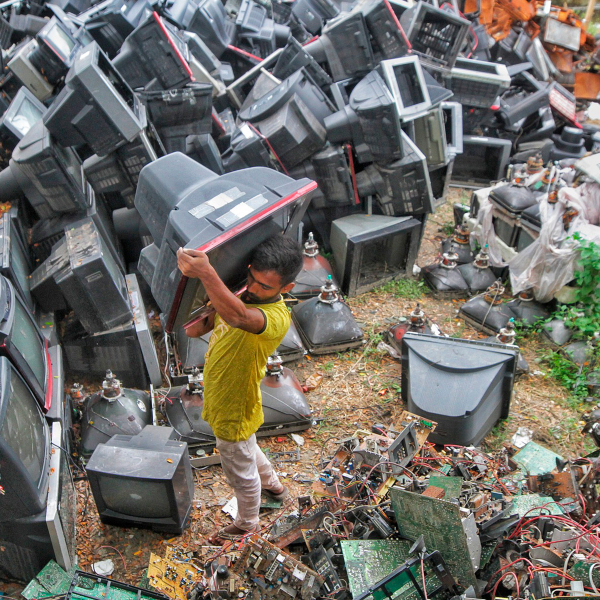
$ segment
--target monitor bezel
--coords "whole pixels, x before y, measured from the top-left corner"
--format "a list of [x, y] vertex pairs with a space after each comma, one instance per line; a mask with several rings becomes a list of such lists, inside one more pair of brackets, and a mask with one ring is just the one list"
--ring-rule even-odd
[[[19, 372], [38, 401], [43, 411], [47, 412], [52, 406], [53, 388], [52, 370], [48, 348], [48, 341], [41, 332], [31, 312], [10, 281], [0, 274], [0, 298], [4, 297], [7, 302], [7, 308], [0, 324], [0, 355], [4, 356], [10, 360]], [[28, 363], [12, 342], [12, 336], [16, 303], [20, 303], [26, 315], [30, 320], [41, 344], [45, 369], [45, 386], [41, 386]]]
[[[395, 100], [401, 121], [410, 120], [426, 112], [432, 105], [428, 89], [426, 84], [422, 66], [417, 55], [398, 58], [381, 61], [381, 65], [383, 77]], [[403, 102], [394, 71], [394, 67], [401, 65], [407, 65], [411, 63], [413, 64], [419, 83], [424, 101], [406, 108]]]

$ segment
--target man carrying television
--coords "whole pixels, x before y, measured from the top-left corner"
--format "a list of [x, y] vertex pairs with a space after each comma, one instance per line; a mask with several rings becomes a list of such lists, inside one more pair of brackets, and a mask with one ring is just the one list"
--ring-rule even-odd
[[185, 330], [189, 337], [198, 337], [213, 330], [205, 358], [204, 379], [204, 407], [202, 415], [214, 432], [223, 470], [236, 496], [239, 512], [233, 524], [221, 529], [212, 537], [213, 541], [235, 540], [245, 535], [259, 530], [259, 513], [261, 490], [276, 500], [285, 500], [289, 495], [288, 489], [282, 485], [269, 462], [256, 443], [255, 433], [264, 421], [260, 384], [265, 372], [268, 357], [276, 350], [289, 328], [291, 316], [281, 296], [294, 288], [294, 280], [302, 268], [303, 258], [299, 243], [281, 235], [275, 235], [262, 243], [254, 250], [248, 270], [247, 287], [238, 299], [220, 278], [204, 252], [180, 248], [177, 253], [179, 270], [186, 276], [200, 279], [216, 312]]

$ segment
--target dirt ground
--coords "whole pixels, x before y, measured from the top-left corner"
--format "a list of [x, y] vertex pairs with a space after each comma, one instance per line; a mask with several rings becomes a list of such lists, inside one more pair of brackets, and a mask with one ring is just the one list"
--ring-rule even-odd
[[[318, 424], [301, 434], [304, 440], [299, 463], [281, 462], [275, 465], [285, 483], [297, 495], [309, 494], [321, 453], [326, 456], [334, 451], [337, 440], [376, 423], [393, 424], [403, 409], [400, 393], [400, 363], [377, 348], [381, 334], [403, 316], [407, 316], [417, 301], [379, 290], [348, 300], [357, 320], [363, 326], [367, 343], [358, 351], [315, 357], [308, 356], [297, 362], [288, 364], [303, 385], [310, 378], [323, 378], [317, 388], [306, 395]], [[90, 570], [92, 563], [108, 558], [112, 559], [115, 566], [114, 579], [137, 584], [147, 568], [150, 551], [163, 556], [165, 543], [200, 552], [213, 552], [205, 539], [215, 528], [230, 523], [229, 517], [220, 510], [232, 494], [220, 470], [220, 466], [194, 470], [195, 493], [192, 523], [183, 535], [175, 538], [139, 529], [127, 529], [105, 525], [100, 522], [87, 481], [78, 480], [78, 552], [80, 569]], [[567, 391], [549, 376], [541, 358], [546, 344], [539, 335], [532, 335], [523, 341], [521, 347], [531, 372], [516, 383], [509, 418], [486, 438], [484, 447], [492, 449], [509, 440], [519, 426], [525, 426], [533, 431], [533, 440], [567, 457], [574, 457], [584, 452], [584, 438], [579, 432], [580, 414], [566, 403]], [[420, 267], [433, 262], [439, 251], [440, 243], [452, 222], [452, 203], [458, 201], [468, 202], [468, 191], [452, 190], [447, 204], [441, 207], [429, 218], [418, 261]], [[419, 300], [428, 317], [448, 335], [473, 339], [485, 337], [464, 323], [456, 314], [462, 301], [437, 300], [425, 293]], [[289, 437], [262, 439], [261, 446], [272, 451], [294, 450], [298, 445]], [[261, 521], [265, 526], [279, 516], [275, 511], [265, 511]], [[6, 588], [5, 593], [15, 596], [19, 587]]]

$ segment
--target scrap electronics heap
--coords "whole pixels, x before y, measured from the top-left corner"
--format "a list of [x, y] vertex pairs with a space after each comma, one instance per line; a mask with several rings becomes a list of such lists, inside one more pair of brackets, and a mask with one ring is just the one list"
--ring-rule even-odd
[[[487, 455], [475, 447], [500, 419], [508, 417], [514, 378], [528, 369], [514, 343], [516, 323], [549, 316], [543, 303], [563, 299], [576, 267], [577, 236], [600, 242], [600, 129], [591, 118], [580, 124], [577, 110], [600, 93], [600, 49], [574, 11], [540, 0], [461, 0], [443, 3], [407, 0], [102, 0], [10, 0], [0, 3], [0, 307], [0, 577], [28, 582], [24, 597], [111, 600], [230, 598], [400, 598], [404, 599], [586, 596], [600, 585], [599, 499], [600, 465], [596, 454], [568, 462], [533, 443]], [[312, 425], [311, 411], [297, 378], [282, 362], [363, 346], [363, 334], [342, 297], [360, 294], [395, 278], [412, 275], [427, 216], [445, 200], [449, 184], [475, 188], [470, 206], [455, 205], [457, 230], [422, 276], [435, 295], [468, 298], [459, 313], [467, 322], [495, 337], [477, 342], [443, 337], [419, 307], [389, 332], [387, 341], [402, 363], [402, 395], [407, 410], [393, 427], [379, 425], [340, 441], [334, 456], [320, 456], [310, 496], [299, 497], [297, 507], [277, 507], [267, 527], [232, 546], [195, 553], [171, 547], [164, 556], [151, 555], [145, 589], [76, 571], [76, 488], [71, 474], [73, 404], [64, 391], [65, 375], [103, 380], [102, 388], [82, 401], [81, 455], [100, 519], [107, 524], [148, 527], [178, 535], [189, 525], [194, 495], [193, 466], [218, 464], [213, 432], [202, 419], [202, 370], [209, 337], [189, 339], [184, 330], [211, 310], [201, 281], [181, 276], [175, 254], [180, 247], [204, 250], [231, 291], [242, 292], [252, 249], [275, 233], [305, 241], [304, 266], [292, 291], [292, 325], [261, 381], [265, 419], [258, 436], [300, 431]], [[563, 322], [548, 335], [581, 365], [599, 340], [571, 340]], [[600, 411], [594, 412], [586, 427], [600, 446]], [[159, 364], [152, 327], [164, 343], [164, 365]], [[508, 267], [515, 300], [502, 301]], [[333, 253], [335, 271], [319, 253], [319, 247]], [[83, 400], [80, 386], [72, 386], [72, 397]], [[149, 324], [145, 301], [158, 318]]]
[[377, 599], [478, 598], [548, 598], [560, 595], [583, 597], [596, 594], [600, 584], [597, 487], [600, 482], [600, 461], [594, 456], [567, 461], [531, 441], [519, 450], [509, 445], [490, 455], [473, 447], [445, 446], [439, 450], [427, 439], [435, 433], [437, 424], [405, 411], [393, 429], [379, 425], [341, 440], [333, 457], [321, 457], [311, 496], [298, 497], [298, 505], [275, 509], [263, 530], [222, 548], [205, 546], [183, 550], [169, 545], [164, 556], [150, 555], [145, 587], [132, 588], [98, 576], [77, 572], [64, 573], [53, 561], [22, 592], [27, 599], [62, 596], [72, 600], [115, 598], [130, 600], [165, 596], [174, 600], [194, 600], [202, 598], [302, 599], [331, 598]]

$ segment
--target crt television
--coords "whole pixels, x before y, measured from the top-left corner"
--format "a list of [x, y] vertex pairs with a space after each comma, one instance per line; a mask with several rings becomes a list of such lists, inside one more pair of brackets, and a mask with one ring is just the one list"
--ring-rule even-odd
[[294, 235], [317, 183], [306, 179], [295, 180], [276, 171], [260, 167], [242, 170], [219, 176], [181, 153], [172, 153], [153, 162], [142, 170], [136, 195], [135, 204], [151, 231], [161, 230], [149, 220], [159, 214], [168, 214], [160, 246], [159, 257], [152, 284], [152, 292], [159, 305], [168, 316], [166, 330], [170, 333], [182, 325], [200, 317], [208, 299], [199, 279], [182, 277], [177, 268], [176, 251], [181, 247], [198, 249], [207, 252], [219, 275], [232, 289], [241, 290], [245, 282], [251, 253], [258, 244], [272, 235], [284, 233]]
[[0, 140], [4, 149], [8, 151], [12, 151], [23, 137], [35, 123], [41, 119], [46, 111], [46, 107], [41, 103], [29, 89], [21, 87], [7, 109], [0, 119]]
[[17, 291], [27, 304], [30, 310], [34, 310], [33, 301], [29, 287], [29, 278], [32, 270], [32, 266], [28, 251], [22, 243], [21, 239], [16, 230], [15, 222], [8, 213], [4, 213], [0, 219], [0, 273], [9, 279]]
[[73, 149], [61, 147], [53, 141], [41, 119], [34, 124], [20, 141], [13, 152], [9, 166], [0, 173], [0, 202], [12, 201], [23, 193], [28, 199], [39, 218], [44, 219], [62, 213], [87, 210], [88, 202], [84, 189], [81, 162]]
[[66, 147], [87, 144], [93, 152], [101, 156], [107, 154], [125, 143], [133, 140], [145, 126], [145, 113], [138, 98], [96, 43], [92, 42], [79, 52], [65, 80], [65, 86], [55, 100], [44, 118], [44, 123], [57, 142]]
[[28, 387], [6, 358], [2, 357], [0, 363], [0, 460], [4, 493], [0, 497], [0, 545], [4, 549], [0, 554], [0, 576], [25, 582], [31, 580], [50, 560], [54, 560], [65, 570], [71, 569], [76, 559], [76, 493], [69, 465], [65, 438], [60, 422], [55, 422], [49, 427]]
[[91, 457], [86, 470], [96, 505], [102, 522], [111, 525], [149, 527], [156, 531], [180, 534], [189, 522], [194, 492], [194, 483], [188, 452], [187, 443], [173, 440], [174, 430], [169, 427], [156, 427], [149, 424], [136, 436], [116, 435], [104, 444], [99, 444]]
[[404, 276], [411, 276], [419, 244], [422, 224], [418, 219], [406, 216], [396, 217], [377, 215], [354, 214], [334, 220], [331, 227], [331, 242], [336, 268], [336, 276], [345, 294], [352, 296], [368, 291], [388, 281]]
[[7, 357], [25, 379], [39, 403], [47, 411], [52, 407], [53, 387], [53, 375], [47, 340], [43, 336], [32, 314], [12, 284], [7, 278], [0, 276], [0, 306], [4, 308], [0, 318], [0, 355]]

